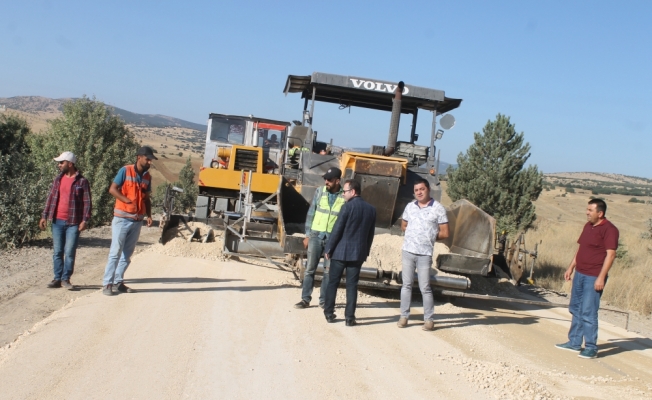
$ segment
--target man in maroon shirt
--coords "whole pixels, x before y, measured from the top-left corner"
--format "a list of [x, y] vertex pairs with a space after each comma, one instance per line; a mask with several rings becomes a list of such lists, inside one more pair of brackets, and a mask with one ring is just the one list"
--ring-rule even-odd
[[76, 168], [77, 157], [71, 152], [63, 152], [60, 156], [54, 159], [58, 164], [60, 174], [55, 178], [46, 201], [46, 205], [39, 223], [40, 230], [45, 230], [48, 221], [52, 222], [54, 278], [48, 285], [49, 288], [57, 288], [64, 287], [69, 290], [75, 289], [69, 280], [74, 271], [74, 264], [79, 233], [85, 229], [91, 218], [91, 196], [89, 183]]
[[[619, 231], [605, 216], [607, 205], [602, 199], [591, 199], [588, 204], [586, 212], [587, 222], [578, 241], [579, 247], [564, 276], [567, 281], [571, 279], [571, 274], [574, 272], [569, 310], [572, 315], [572, 321], [568, 336], [569, 341], [565, 343], [556, 345], [557, 348], [579, 352], [579, 358], [597, 358], [598, 312], [601, 296], [607, 280], [608, 274], [615, 258], [618, 245]], [[586, 346], [582, 350], [582, 341]]]

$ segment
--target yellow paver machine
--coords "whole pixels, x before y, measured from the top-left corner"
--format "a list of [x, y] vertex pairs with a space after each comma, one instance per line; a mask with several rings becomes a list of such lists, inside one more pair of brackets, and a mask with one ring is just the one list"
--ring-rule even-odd
[[[446, 97], [443, 90], [430, 89], [407, 84], [316, 72], [306, 76], [289, 75], [284, 88], [284, 94], [299, 93], [304, 101], [302, 118], [291, 123], [254, 117], [209, 114], [204, 162], [199, 175], [199, 192], [195, 215], [185, 216], [172, 214], [172, 190], [164, 205], [166, 216], [161, 225], [163, 230], [190, 221], [200, 221], [215, 229], [224, 229], [224, 251], [241, 255], [265, 257], [271, 262], [289, 264], [301, 278], [304, 254], [303, 237], [306, 213], [316, 188], [324, 184], [322, 176], [331, 166], [343, 170], [343, 179], [354, 179], [360, 181], [363, 197], [377, 209], [376, 232], [400, 235], [401, 214], [408, 202], [413, 201], [413, 184], [418, 177], [430, 181], [431, 197], [441, 200], [441, 187], [437, 175], [438, 162], [435, 157], [435, 143], [446, 129], [453, 128], [454, 118], [448, 113], [460, 106], [462, 100]], [[498, 261], [494, 219], [469, 202], [462, 200], [448, 207], [451, 235], [445, 242], [452, 253], [438, 256], [437, 265], [440, 270], [466, 275], [473, 274], [485, 276], [491, 272], [495, 263], [507, 265], [507, 260]], [[316, 102], [336, 103], [342, 108], [358, 107], [391, 112], [387, 144], [371, 145], [368, 152], [343, 151], [331, 142], [319, 141], [312, 125]], [[390, 271], [364, 267], [359, 285], [384, 289], [400, 287], [400, 276]], [[432, 112], [431, 133], [428, 145], [418, 145], [416, 129], [419, 110]], [[466, 290], [470, 282], [465, 278], [433, 278], [433, 285]], [[402, 114], [411, 115], [411, 131], [408, 140], [398, 141], [399, 122]], [[196, 232], [195, 239], [212, 240], [212, 232]]]

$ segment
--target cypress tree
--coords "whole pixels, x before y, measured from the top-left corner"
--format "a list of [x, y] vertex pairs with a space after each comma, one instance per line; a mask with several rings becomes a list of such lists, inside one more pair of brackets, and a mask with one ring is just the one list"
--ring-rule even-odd
[[495, 218], [499, 232], [505, 230], [513, 234], [530, 226], [536, 218], [534, 202], [542, 192], [543, 176], [534, 165], [524, 167], [531, 154], [529, 143], [524, 142], [524, 132], [518, 133], [508, 116], [498, 114], [495, 120], [487, 122], [482, 133], [474, 133], [474, 142], [464, 154], [460, 153], [457, 159], [458, 169], [448, 168], [448, 184], [447, 193], [453, 201], [465, 198], [473, 203]]

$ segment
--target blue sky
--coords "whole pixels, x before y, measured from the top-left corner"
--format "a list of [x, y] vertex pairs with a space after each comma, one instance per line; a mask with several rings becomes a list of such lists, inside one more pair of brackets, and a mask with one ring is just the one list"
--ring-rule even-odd
[[[652, 1], [552, 1], [513, 1], [359, 1], [297, 2], [215, 1], [155, 2], [133, 1], [39, 1], [3, 2], [0, 13], [0, 97], [35, 95], [55, 98], [89, 96], [136, 113], [158, 113], [204, 124], [209, 112], [259, 116], [283, 120], [300, 119], [303, 102], [298, 94], [284, 96], [282, 90], [288, 74], [308, 75], [315, 71], [385, 80], [444, 90], [447, 96], [464, 99], [460, 108], [452, 112], [458, 123], [437, 142], [443, 161], [451, 162], [473, 142], [473, 132], [480, 132], [485, 123], [498, 113], [507, 114], [532, 147], [531, 162], [545, 172], [582, 171], [607, 172], [652, 177], [649, 158], [652, 147], [652, 27]], [[335, 105], [316, 103], [314, 124], [322, 139], [346, 146], [363, 147], [386, 144], [390, 113], [358, 109], [339, 111]], [[432, 114], [422, 112], [417, 127], [421, 144], [427, 144]], [[411, 117], [403, 115], [399, 139], [407, 140]]]

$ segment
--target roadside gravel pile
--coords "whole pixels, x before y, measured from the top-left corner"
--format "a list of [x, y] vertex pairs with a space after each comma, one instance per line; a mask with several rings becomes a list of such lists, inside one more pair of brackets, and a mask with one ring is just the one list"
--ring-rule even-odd
[[175, 257], [181, 257], [196, 258], [214, 261], [223, 261], [226, 259], [223, 253], [223, 242], [221, 237], [224, 232], [214, 230], [215, 238], [215, 242], [203, 243], [199, 241], [188, 242], [195, 228], [199, 228], [200, 234], [205, 235], [210, 227], [204, 224], [197, 222], [191, 222], [185, 225], [169, 229], [165, 234], [165, 245], [158, 243], [148, 248], [148, 251]]

